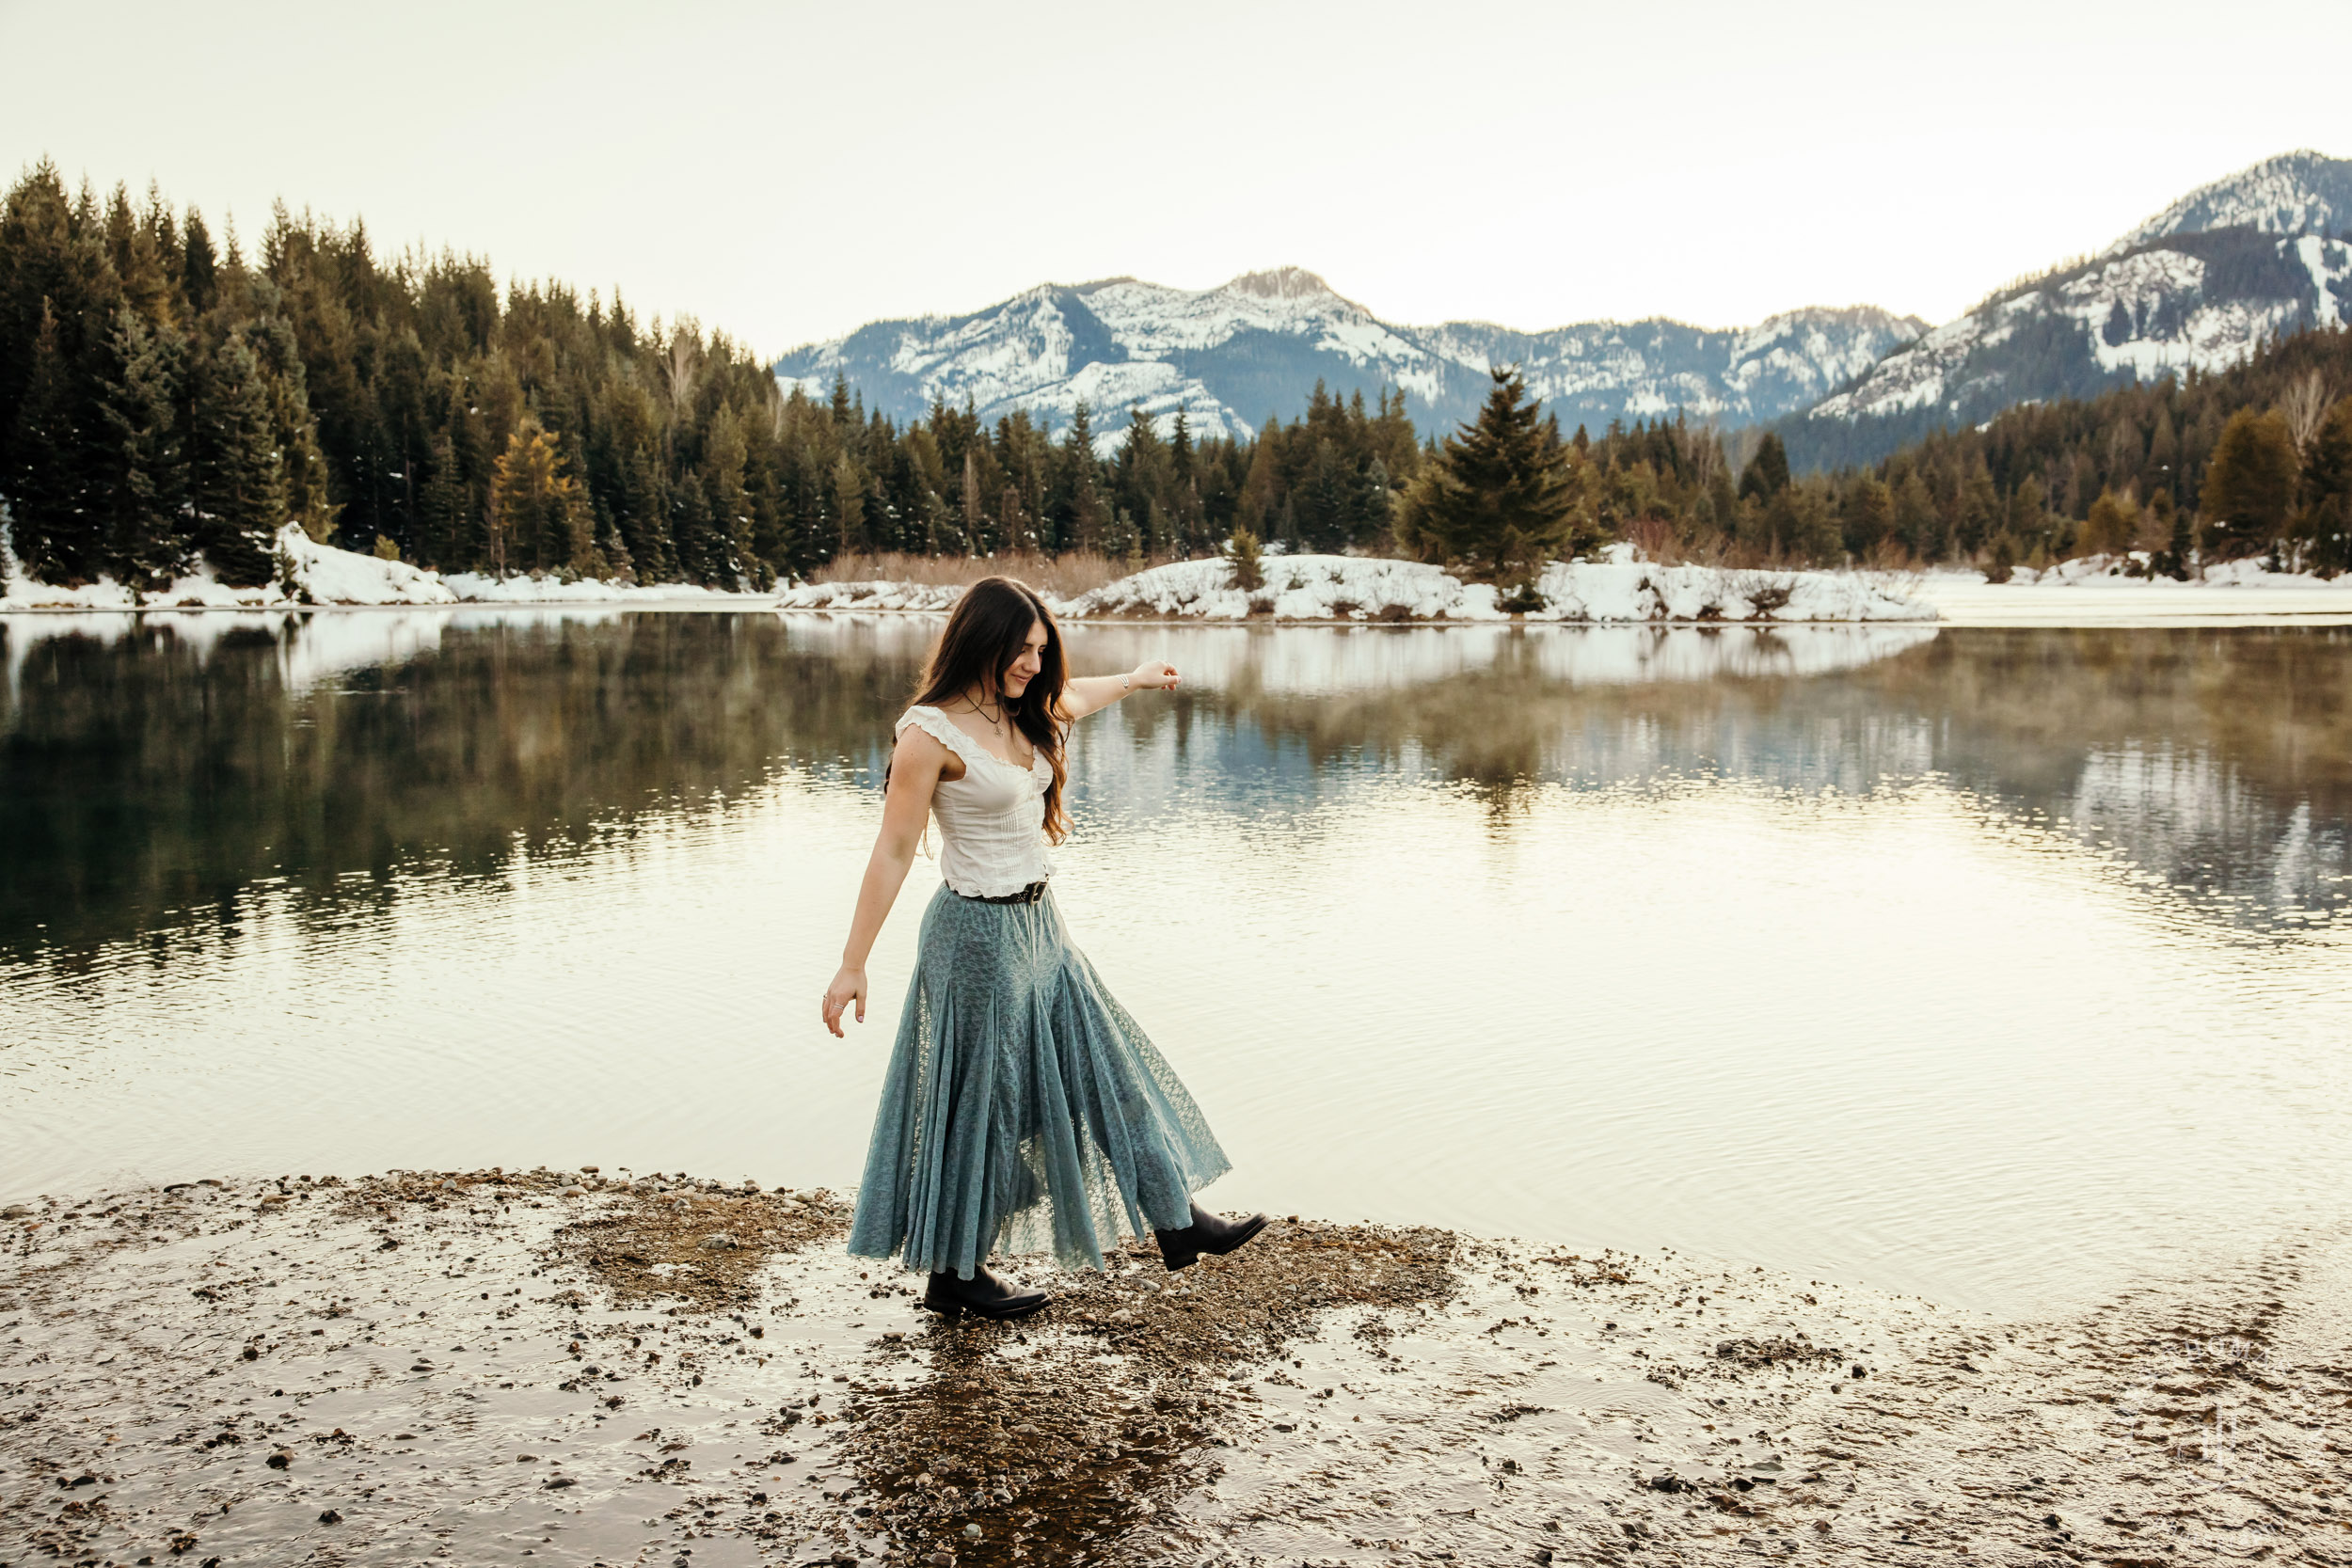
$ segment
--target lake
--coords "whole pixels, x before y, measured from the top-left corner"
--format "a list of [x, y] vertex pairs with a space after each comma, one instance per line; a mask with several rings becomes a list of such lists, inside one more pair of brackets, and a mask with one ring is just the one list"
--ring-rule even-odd
[[[1057, 895], [1077, 940], [1188, 1082], [1236, 1163], [1210, 1203], [1738, 1259], [2001, 1311], [2055, 1310], [2344, 1219], [2352, 1168], [2352, 628], [1295, 628], [1074, 626], [1081, 672], [1168, 657], [1187, 678], [1079, 726]], [[855, 1181], [933, 863], [920, 863], [871, 963], [877, 1005], [844, 1043], [818, 1022], [877, 820], [881, 765], [935, 620], [730, 613], [465, 610], [0, 619], [0, 1201], [134, 1180], [582, 1163], [838, 1188]]]

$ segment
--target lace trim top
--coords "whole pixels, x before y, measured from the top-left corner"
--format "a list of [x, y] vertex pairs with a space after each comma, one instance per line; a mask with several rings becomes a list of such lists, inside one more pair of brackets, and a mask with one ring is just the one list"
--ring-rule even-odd
[[898, 721], [893, 734], [914, 725], [954, 752], [966, 767], [961, 778], [938, 781], [931, 807], [942, 832], [941, 870], [948, 886], [966, 896], [991, 897], [1006, 895], [1050, 878], [1054, 870], [1043, 832], [1044, 795], [1052, 780], [1052, 764], [1040, 752], [1026, 768], [998, 757], [935, 706], [920, 705], [910, 707]]

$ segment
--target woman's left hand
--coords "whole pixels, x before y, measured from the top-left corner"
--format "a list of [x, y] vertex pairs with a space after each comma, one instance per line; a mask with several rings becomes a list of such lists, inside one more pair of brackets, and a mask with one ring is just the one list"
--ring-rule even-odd
[[1138, 689], [1173, 689], [1181, 679], [1178, 673], [1172, 665], [1158, 660], [1140, 664], [1131, 674], [1132, 685]]

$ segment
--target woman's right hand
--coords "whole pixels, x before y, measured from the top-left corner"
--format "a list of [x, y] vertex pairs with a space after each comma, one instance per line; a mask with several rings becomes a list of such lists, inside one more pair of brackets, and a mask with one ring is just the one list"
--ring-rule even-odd
[[866, 974], [862, 967], [843, 965], [828, 988], [823, 1002], [823, 1022], [836, 1037], [846, 1037], [842, 1025], [843, 1016], [854, 1001], [856, 1020], [862, 1023], [865, 1018], [867, 985]]

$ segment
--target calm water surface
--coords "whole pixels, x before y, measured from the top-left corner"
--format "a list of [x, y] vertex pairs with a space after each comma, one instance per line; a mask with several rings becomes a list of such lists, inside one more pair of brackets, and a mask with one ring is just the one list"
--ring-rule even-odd
[[[1165, 655], [1187, 673], [1182, 696], [1142, 696], [1079, 727], [1057, 899], [1098, 968], [1184, 1073], [1237, 1162], [1214, 1202], [1734, 1258], [2013, 1311], [2074, 1304], [2308, 1227], [2341, 1227], [2351, 1208], [2352, 630], [1078, 628], [1075, 629], [1077, 667], [1102, 671]], [[427, 611], [276, 617], [8, 618], [0, 630], [0, 1200], [129, 1179], [581, 1163], [841, 1186], [855, 1180], [931, 865], [921, 863], [872, 961], [878, 1005], [846, 1044], [817, 1022], [876, 821], [880, 765], [933, 621], [673, 613]]]

